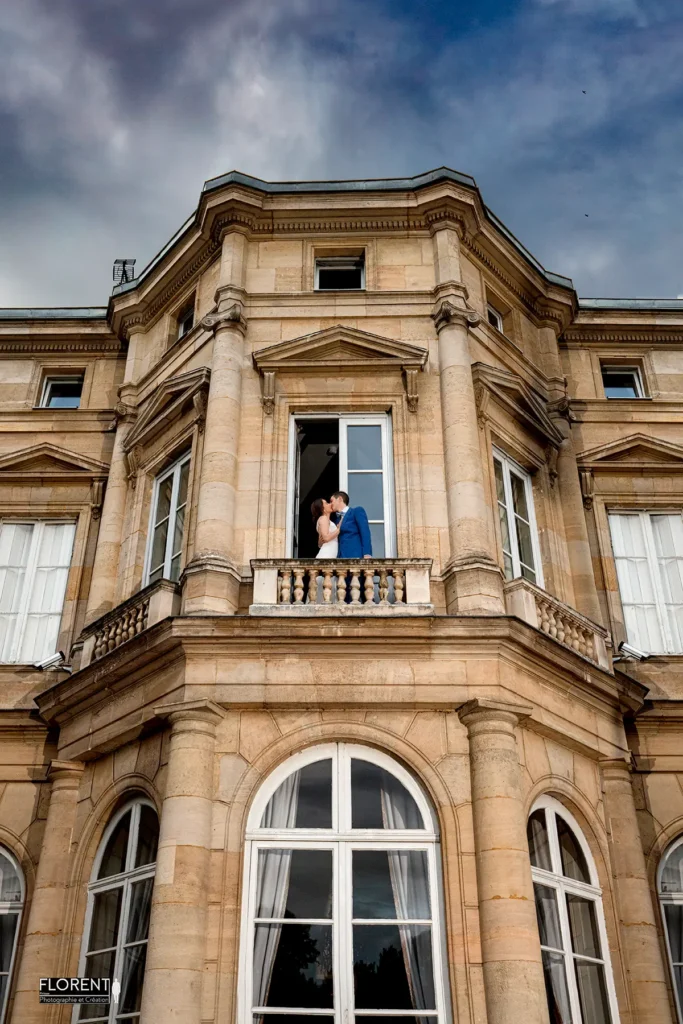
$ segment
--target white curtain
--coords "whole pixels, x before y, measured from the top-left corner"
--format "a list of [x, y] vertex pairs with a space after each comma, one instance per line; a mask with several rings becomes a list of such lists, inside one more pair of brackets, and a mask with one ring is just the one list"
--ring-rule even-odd
[[[427, 851], [391, 850], [387, 852], [397, 921], [431, 919]], [[413, 1009], [433, 1009], [433, 986], [431, 952], [431, 927], [398, 924]], [[382, 777], [381, 796], [383, 824], [385, 829], [412, 829], [424, 827], [415, 801], [405, 788], [389, 773], [384, 772]]]
[[[292, 851], [280, 849], [260, 850], [257, 871], [257, 918], [283, 918], [286, 908]], [[259, 1006], [267, 1005], [272, 973], [281, 933], [281, 924], [261, 924], [256, 927], [254, 945], [254, 1005]], [[265, 810], [261, 824], [262, 828], [290, 829], [296, 826], [300, 773], [297, 771], [287, 778], [278, 788], [271, 798]]]
[[657, 613], [655, 593], [647, 551], [643, 522], [640, 515], [610, 514], [609, 519], [613, 550], [628, 640], [637, 647], [647, 652], [664, 652], [664, 646]]
[[652, 515], [651, 520], [668, 623], [674, 651], [683, 651], [683, 517], [679, 515]]

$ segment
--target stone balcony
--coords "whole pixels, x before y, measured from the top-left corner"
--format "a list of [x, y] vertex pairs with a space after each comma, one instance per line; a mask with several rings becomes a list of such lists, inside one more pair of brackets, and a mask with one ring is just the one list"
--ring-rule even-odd
[[606, 630], [556, 598], [541, 588], [522, 578], [518, 578], [504, 584], [506, 611], [528, 623], [566, 647], [609, 672], [613, 673], [611, 636]]
[[431, 559], [371, 559], [355, 560], [346, 559], [260, 559], [251, 561], [254, 582], [252, 603], [249, 609], [250, 615], [283, 616], [395, 616], [434, 615], [430, 592]]
[[140, 590], [130, 598], [87, 626], [83, 631], [78, 641], [83, 643], [79, 668], [83, 668], [121, 646], [164, 618], [180, 614], [180, 590], [178, 585], [168, 580], [160, 580]]

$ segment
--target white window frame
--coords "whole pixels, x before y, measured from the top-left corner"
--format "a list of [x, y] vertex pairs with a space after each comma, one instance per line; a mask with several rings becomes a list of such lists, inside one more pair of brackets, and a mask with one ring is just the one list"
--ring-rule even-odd
[[68, 575], [71, 571], [76, 528], [76, 522], [72, 519], [47, 519], [43, 520], [2, 518], [0, 522], [0, 531], [4, 525], [31, 525], [33, 528], [19, 606], [16, 612], [17, 620], [17, 626], [8, 659], [0, 662], [0, 664], [30, 664], [30, 662], [23, 662], [17, 661], [18, 654], [22, 651], [29, 613], [29, 606], [35, 580], [39, 552], [45, 527], [55, 525], [69, 525], [73, 527], [73, 531], [70, 560], [67, 570], [67, 578], [64, 594], [62, 598], [62, 609], [57, 637], [61, 631], [64, 603], [68, 586]]
[[[487, 314], [487, 322], [502, 334], [504, 331], [504, 323], [503, 316], [500, 312], [491, 302], [487, 302], [486, 308]], [[497, 323], [492, 324], [489, 318], [492, 314]]]
[[[525, 578], [522, 572], [516, 521], [510, 477], [511, 471], [523, 480], [529, 516], [532, 552], [535, 563], [533, 567], [536, 576], [535, 585], [544, 588], [544, 579], [540, 545], [536, 516], [531, 475], [520, 465], [497, 447], [493, 447], [493, 458], [502, 464], [505, 499], [511, 543], [511, 554], [513, 565], [513, 579]], [[496, 527], [502, 554], [503, 552], [503, 540], [500, 528], [499, 517], [497, 513], [496, 518]], [[494, 465], [493, 482], [493, 494], [496, 505], [496, 511], [498, 514], [498, 502]]]
[[[102, 859], [110, 837], [120, 821], [127, 813], [131, 811], [131, 824], [129, 832], [126, 859], [126, 864], [134, 857], [137, 846], [141, 806], [148, 806], [158, 813], [152, 801], [142, 796], [128, 802], [112, 817], [102, 836], [94, 862], [87, 894], [87, 902], [80, 956], [78, 975], [84, 977], [90, 936], [95, 895], [108, 889], [123, 888], [113, 972], [113, 979], [122, 980], [125, 940], [127, 930], [133, 884], [156, 875], [156, 862], [127, 870], [103, 879], [98, 879]], [[118, 1006], [112, 1000], [107, 1015], [93, 1019], [93, 1024], [115, 1024], [118, 1013]], [[78, 1024], [80, 1007], [75, 1005], [72, 1014], [72, 1024]], [[142, 1016], [138, 1013], [124, 1017], [133, 1024], [138, 1024]], [[149, 933], [145, 942], [149, 943]]]
[[[84, 374], [52, 374], [45, 377], [39, 407], [44, 408], [55, 409], [59, 411], [74, 411], [80, 407], [83, 394]], [[52, 383], [57, 381], [66, 382], [73, 382], [78, 381], [81, 385], [81, 393], [79, 397], [79, 405], [75, 407], [61, 407], [52, 407], [48, 405]]]
[[[366, 282], [365, 254], [357, 256], [316, 257], [314, 263], [314, 290], [327, 292], [340, 291], [345, 291], [355, 292], [365, 290]], [[340, 289], [320, 288], [319, 279], [319, 269], [356, 269], [360, 263], [360, 278], [361, 282], [360, 286], [356, 288]]]
[[683, 891], [670, 893], [662, 891], [662, 878], [666, 862], [674, 851], [683, 844], [683, 836], [679, 836], [676, 840], [669, 845], [661, 859], [657, 874], [657, 888], [663, 927], [672, 987], [679, 1024], [683, 1024], [683, 1008], [674, 973], [674, 965], [667, 923], [664, 911], [665, 905], [683, 905]]
[[635, 397], [639, 399], [645, 396], [640, 368], [636, 365], [616, 365], [600, 363], [601, 378], [601, 382], [605, 399], [610, 401], [621, 400], [635, 400], [632, 398], [625, 398], [611, 397], [606, 394], [604, 375], [605, 372], [626, 373], [632, 374], [634, 378], [636, 395]]
[[[148, 585], [152, 569], [151, 562], [153, 549], [155, 518], [160, 487], [163, 482], [172, 476], [173, 480], [171, 499], [169, 511], [169, 527], [167, 535], [164, 557], [164, 567], [161, 579], [170, 579], [171, 564], [173, 556], [173, 544], [181, 470], [183, 466], [191, 460], [191, 451], [187, 451], [163, 472], [155, 477], [151, 505], [144, 568], [143, 586]], [[190, 508], [190, 487], [191, 481], [188, 476], [188, 491], [186, 505], [186, 513]], [[188, 518], [186, 514], [181, 552], [185, 547], [186, 539], [186, 530]]]
[[[196, 293], [189, 300], [180, 307], [176, 316], [176, 340], [180, 340], [185, 337], [193, 330], [196, 325]], [[191, 309], [192, 313], [193, 324], [185, 330], [182, 329]]]
[[[552, 871], [532, 866], [531, 871], [534, 882], [555, 890], [559, 921], [564, 949], [551, 951], [563, 953], [565, 958], [565, 973], [572, 1017], [572, 1024], [582, 1024], [583, 1019], [574, 964], [575, 956], [573, 952], [565, 894], [575, 894], [590, 900], [594, 903], [596, 920], [602, 956], [601, 960], [581, 955], [580, 959], [590, 962], [604, 964], [605, 984], [610, 1015], [612, 1024], [619, 1024], [619, 1014], [604, 916], [602, 893], [594, 860], [590, 848], [576, 819], [559, 801], [548, 795], [543, 795], [535, 801], [528, 816], [541, 809], [545, 809]], [[555, 821], [549, 821], [549, 812], [556, 817], [561, 817], [570, 828], [584, 856], [591, 880], [590, 884], [568, 878], [562, 874], [561, 854]]]
[[0, 852], [10, 863], [16, 872], [20, 883], [21, 891], [21, 901], [8, 901], [0, 902], [0, 914], [15, 914], [17, 918], [13, 941], [13, 946], [6, 975], [7, 981], [4, 998], [0, 1007], [0, 1024], [4, 1024], [9, 997], [12, 984], [18, 943], [26, 899], [26, 886], [23, 872], [14, 854], [4, 844], [0, 846]]
[[[613, 517], [630, 515], [639, 517], [642, 525], [647, 561], [655, 602], [655, 610], [662, 640], [665, 650], [651, 653], [656, 654], [678, 654], [683, 653], [680, 645], [677, 647], [672, 633], [666, 608], [666, 596], [662, 585], [660, 567], [654, 538], [651, 517], [659, 515], [683, 516], [682, 510], [660, 509], [643, 509], [639, 510], [619, 509], [610, 509], [608, 513], [608, 526]], [[621, 556], [614, 556], [614, 543], [610, 527], [610, 540], [616, 570], [616, 558]], [[619, 586], [619, 596], [623, 611], [624, 600]], [[617, 572], [617, 583], [619, 584]]]
[[[329, 849], [333, 851], [333, 898], [332, 923], [327, 919], [316, 923], [331, 925], [333, 938], [333, 1009], [289, 1008], [275, 1012], [334, 1018], [334, 1024], [347, 1024], [354, 1016], [388, 1016], [425, 1017], [435, 1024], [449, 1024], [451, 1013], [448, 985], [445, 929], [442, 906], [442, 884], [438, 828], [433, 808], [414, 777], [392, 758], [372, 748], [349, 743], [330, 743], [309, 748], [291, 757], [274, 770], [257, 793], [248, 816], [245, 847], [244, 894], [241, 919], [240, 976], [238, 988], [238, 1024], [252, 1024], [252, 1015], [263, 1011], [252, 1008], [253, 948], [257, 892], [258, 850], [273, 848], [302, 849]], [[409, 849], [427, 851], [430, 895], [435, 1002], [435, 1011], [400, 1011], [354, 1010], [352, 939], [352, 900], [351, 873], [352, 851]], [[364, 760], [387, 770], [406, 788], [415, 801], [426, 828], [405, 830], [351, 829], [350, 763], [352, 758]], [[307, 765], [328, 758], [332, 758], [332, 829], [272, 829], [259, 827], [264, 811], [272, 795], [287, 777]], [[306, 923], [314, 923], [312, 919], [301, 919]]]
[[[379, 425], [382, 432], [383, 485], [385, 558], [396, 557], [396, 533], [393, 443], [392, 421], [390, 414], [348, 414], [336, 412], [321, 412], [312, 414], [291, 414], [289, 426], [287, 479], [287, 513], [285, 543], [286, 557], [293, 557], [295, 511], [294, 506], [297, 494], [296, 422], [304, 420], [335, 420], [340, 420], [339, 439], [340, 483], [338, 488], [348, 493], [347, 440], [344, 425]], [[378, 472], [369, 470], [363, 472]]]

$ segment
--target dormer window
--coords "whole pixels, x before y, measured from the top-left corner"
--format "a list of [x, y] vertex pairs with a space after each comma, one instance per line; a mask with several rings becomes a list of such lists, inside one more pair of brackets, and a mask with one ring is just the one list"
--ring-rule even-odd
[[195, 321], [195, 296], [193, 295], [191, 299], [181, 310], [177, 317], [177, 339], [181, 339], [193, 328]]
[[491, 303], [487, 303], [487, 319], [489, 323], [500, 332], [503, 333], [503, 316]]
[[337, 290], [361, 290], [365, 288], [365, 265], [364, 256], [342, 256], [315, 259], [315, 289], [320, 291]]

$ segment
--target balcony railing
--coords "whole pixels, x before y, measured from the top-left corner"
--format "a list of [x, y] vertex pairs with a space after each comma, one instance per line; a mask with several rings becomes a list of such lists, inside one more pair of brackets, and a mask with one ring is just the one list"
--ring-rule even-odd
[[608, 671], [613, 672], [611, 657], [611, 637], [607, 631], [539, 587], [522, 578], [505, 583], [505, 597], [508, 614], [515, 615], [593, 663]]
[[430, 596], [430, 572], [432, 563], [430, 559], [373, 559], [362, 560], [338, 559], [258, 559], [251, 562], [254, 579], [253, 602], [249, 610], [252, 615], [375, 615], [379, 616], [428, 615], [435, 613]]
[[178, 585], [168, 580], [160, 580], [146, 587], [84, 629], [80, 639], [83, 643], [80, 665], [81, 669], [121, 646], [151, 626], [165, 618], [178, 614], [180, 607], [180, 593]]

